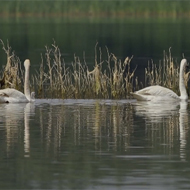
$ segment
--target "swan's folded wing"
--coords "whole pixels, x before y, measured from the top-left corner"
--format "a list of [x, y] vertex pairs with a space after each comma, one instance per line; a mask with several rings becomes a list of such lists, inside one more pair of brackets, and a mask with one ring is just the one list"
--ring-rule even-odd
[[173, 99], [179, 99], [179, 96], [171, 90], [167, 88], [157, 85], [155, 86], [150, 86], [138, 91], [134, 92], [133, 95], [135, 94], [139, 97], [140, 96], [147, 97], [151, 96], [149, 97], [160, 97], [158, 98], [164, 97], [165, 99], [169, 99], [171, 97]]
[[151, 101], [154, 97], [150, 95], [146, 95], [135, 93], [131, 93], [133, 92], [129, 93], [136, 99], [140, 101]]
[[4, 93], [5, 92], [0, 92], [0, 96], [3, 97], [9, 97], [8, 94]]
[[21, 92], [15, 89], [11, 88], [7, 88], [5, 89], [1, 89], [0, 92], [0, 96], [10, 97], [15, 98], [25, 98], [25, 95]]
[[0, 92], [0, 102], [10, 102], [8, 103], [15, 102], [28, 102], [28, 100], [27, 99], [23, 93], [17, 90], [10, 88], [6, 88], [8, 89], [1, 89]]

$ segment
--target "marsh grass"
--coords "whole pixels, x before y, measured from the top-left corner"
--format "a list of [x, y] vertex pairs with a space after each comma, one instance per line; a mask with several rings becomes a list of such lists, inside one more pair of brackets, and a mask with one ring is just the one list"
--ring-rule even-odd
[[7, 61], [6, 65], [3, 65], [3, 73], [1, 70], [1, 74], [2, 78], [0, 80], [0, 88], [9, 88], [9, 87], [18, 89], [19, 90], [23, 89], [22, 88], [23, 75], [23, 71], [21, 68], [21, 64], [20, 59], [16, 56], [14, 51], [12, 51], [11, 46], [10, 48], [8, 41], [6, 46], [2, 40], [0, 40], [1, 43], [3, 47], [2, 49], [4, 50], [7, 56]]
[[[33, 86], [35, 86], [35, 91], [38, 97], [43, 98], [126, 98], [129, 96], [129, 92], [133, 89], [134, 73], [130, 68], [131, 58], [126, 58], [123, 64], [115, 55], [109, 52], [107, 48], [107, 59], [102, 61], [102, 51], [100, 47], [99, 49], [97, 43], [95, 47], [95, 52], [94, 69], [90, 71], [85, 59], [85, 55], [84, 54], [82, 62], [79, 57], [75, 55], [73, 61], [70, 66], [66, 67], [66, 63], [65, 63], [59, 48], [54, 42], [50, 47], [45, 47], [46, 51], [45, 56], [42, 55], [40, 67], [40, 71], [32, 76]], [[103, 69], [103, 64], [104, 66], [105, 69]]]
[[[131, 68], [131, 61], [133, 57], [126, 57], [123, 62], [112, 53], [111, 54], [106, 46], [106, 57], [104, 61], [102, 58], [102, 49], [98, 47], [98, 44], [95, 45], [95, 52], [94, 67], [91, 71], [85, 59], [85, 53], [83, 56], [82, 61], [78, 56], [74, 55], [73, 60], [69, 66], [65, 62], [59, 47], [54, 43], [50, 47], [46, 46], [45, 49], [45, 54], [41, 54], [41, 62], [37, 71], [29, 77], [31, 78], [30, 82], [31, 90], [35, 92], [37, 98], [59, 98], [66, 99], [70, 98], [79, 99], [90, 99], [98, 98], [113, 99], [130, 98], [130, 92], [142, 88], [143, 84], [139, 82], [135, 74], [137, 67], [133, 70]], [[164, 86], [171, 89], [179, 94], [179, 64], [172, 59], [170, 48], [168, 54], [164, 52], [163, 60], [157, 64], [150, 62], [145, 70], [145, 86], [155, 85], [156, 84]], [[3, 67], [2, 78], [0, 81], [1, 88], [11, 87], [23, 91], [24, 73], [20, 59], [15, 55], [7, 41], [7, 46], [1, 41], [4, 50], [7, 56], [7, 64]], [[188, 86], [189, 72], [185, 74], [186, 87]]]

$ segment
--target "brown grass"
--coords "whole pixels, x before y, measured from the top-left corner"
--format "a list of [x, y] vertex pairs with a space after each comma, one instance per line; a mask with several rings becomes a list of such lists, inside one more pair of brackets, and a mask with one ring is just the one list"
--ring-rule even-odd
[[[115, 55], [109, 52], [107, 48], [107, 60], [102, 60], [102, 54], [101, 47], [99, 50], [96, 43], [95, 50], [95, 58], [94, 69], [90, 71], [84, 57], [83, 60], [83, 64], [80, 59], [80, 58], [74, 55], [74, 60], [70, 67], [66, 67], [66, 65], [60, 51], [59, 47], [54, 43], [50, 48], [46, 47], [45, 58], [42, 58], [40, 67], [40, 71], [33, 75], [33, 86], [35, 86], [35, 91], [37, 92], [37, 96], [43, 98], [127, 98], [129, 94], [132, 89], [134, 78], [134, 71], [130, 72], [130, 63], [132, 58], [126, 58], [124, 63], [117, 59]], [[103, 64], [104, 66], [105, 69], [103, 69]], [[99, 54], [99, 57], [96, 55]]]
[[12, 51], [11, 46], [10, 48], [8, 41], [6, 47], [4, 43], [1, 39], [0, 41], [7, 56], [7, 62], [5, 66], [3, 66], [3, 72], [1, 73], [2, 77], [0, 80], [0, 88], [9, 88], [7, 87], [15, 88], [19, 90], [23, 89], [22, 88], [23, 74], [23, 72], [21, 68], [21, 63], [19, 58], [15, 55], [14, 51]]

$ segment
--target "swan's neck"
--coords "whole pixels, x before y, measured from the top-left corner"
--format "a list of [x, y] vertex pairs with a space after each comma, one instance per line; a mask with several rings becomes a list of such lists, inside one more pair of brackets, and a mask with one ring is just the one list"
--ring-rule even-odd
[[25, 78], [24, 89], [24, 93], [29, 102], [31, 99], [30, 90], [29, 75], [29, 71], [30, 67], [29, 69], [30, 65], [26, 65], [25, 68]]
[[180, 95], [180, 99], [185, 100], [189, 99], [188, 98], [188, 97], [185, 85], [184, 76], [184, 66], [182, 63], [180, 67], [179, 83]]

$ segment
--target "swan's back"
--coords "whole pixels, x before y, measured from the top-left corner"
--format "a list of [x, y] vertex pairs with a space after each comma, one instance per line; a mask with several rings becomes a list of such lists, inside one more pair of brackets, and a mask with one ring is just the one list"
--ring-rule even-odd
[[135, 92], [133, 93], [131, 93], [134, 97], [135, 98], [138, 100], [143, 101], [150, 101], [154, 100], [157, 101], [157, 100], [161, 101], [164, 100], [162, 101], [175, 100], [179, 100], [179, 96], [171, 90], [161, 86], [157, 85], [155, 86], [150, 86], [143, 89]]
[[17, 103], [21, 102], [21, 103], [23, 102], [24, 103], [28, 102], [28, 100], [25, 95], [21, 92], [17, 90], [10, 88], [6, 88], [8, 89], [4, 89], [0, 90], [0, 103]]

